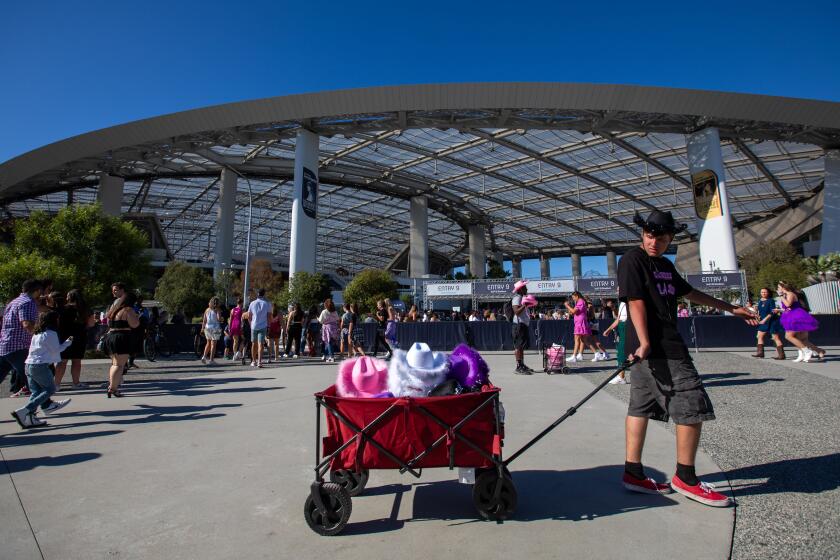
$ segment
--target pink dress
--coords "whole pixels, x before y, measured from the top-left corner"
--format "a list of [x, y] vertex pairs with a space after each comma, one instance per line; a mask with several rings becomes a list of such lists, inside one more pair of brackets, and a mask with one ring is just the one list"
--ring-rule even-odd
[[584, 298], [579, 298], [575, 305], [574, 324], [574, 335], [590, 335], [591, 333], [590, 327], [587, 318], [587, 307]]
[[242, 332], [241, 318], [242, 312], [242, 308], [238, 305], [231, 310], [230, 317], [229, 331], [231, 336], [241, 336]]

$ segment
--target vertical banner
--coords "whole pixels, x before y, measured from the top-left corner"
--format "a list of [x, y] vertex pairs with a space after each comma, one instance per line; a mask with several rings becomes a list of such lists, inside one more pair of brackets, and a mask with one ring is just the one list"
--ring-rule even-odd
[[301, 203], [305, 215], [312, 219], [317, 219], [318, 179], [314, 172], [308, 168], [304, 166], [302, 170], [303, 175], [301, 185], [302, 190], [301, 195]]
[[295, 150], [294, 173], [294, 185], [291, 218], [290, 237], [289, 270], [290, 279], [298, 271], [315, 272], [317, 244], [317, 226], [318, 178], [319, 136], [307, 130], [302, 130], [297, 133]]
[[698, 245], [702, 272], [733, 271], [738, 269], [731, 219], [726, 195], [725, 174], [718, 130], [714, 128], [706, 128], [693, 133], [687, 139], [687, 154], [692, 183], [692, 191], [697, 219]]

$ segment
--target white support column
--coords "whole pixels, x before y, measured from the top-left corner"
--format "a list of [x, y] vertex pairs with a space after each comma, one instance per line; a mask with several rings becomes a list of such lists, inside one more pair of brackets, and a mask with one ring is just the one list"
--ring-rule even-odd
[[825, 255], [832, 252], [840, 252], [840, 150], [825, 150], [824, 200], [820, 246], [820, 255]]
[[469, 253], [470, 269], [476, 278], [486, 278], [485, 238], [485, 230], [484, 226], [479, 224], [469, 226]]
[[702, 272], [725, 271], [736, 271], [738, 267], [730, 213], [726, 194], [725, 175], [718, 130], [714, 128], [707, 128], [689, 135], [687, 146], [687, 153], [692, 183], [699, 238], [699, 249]]
[[571, 256], [571, 264], [572, 276], [576, 277], [580, 277], [582, 275], [581, 258], [580, 253], [573, 252], [570, 256]]
[[410, 224], [409, 247], [409, 276], [413, 278], [423, 277], [429, 273], [428, 216], [428, 199], [425, 195], [410, 197]]
[[549, 258], [545, 255], [541, 254], [539, 258], [540, 266], [540, 275], [542, 279], [547, 279], [551, 277], [550, 270], [550, 263]]
[[615, 251], [607, 251], [606, 256], [607, 276], [614, 277], [617, 275], [617, 257]]
[[291, 220], [289, 273], [291, 279], [297, 271], [315, 272], [317, 243], [318, 176], [319, 156], [319, 135], [306, 130], [297, 132], [294, 168], [294, 193]]
[[109, 175], [105, 173], [101, 174], [97, 191], [97, 202], [101, 204], [102, 208], [104, 214], [117, 217], [121, 215], [122, 211], [122, 203], [125, 180], [123, 178]]
[[521, 257], [512, 257], [512, 278], [518, 279], [522, 277]]
[[224, 267], [229, 267], [232, 263], [232, 254], [234, 231], [235, 208], [238, 176], [229, 169], [223, 169], [221, 174], [219, 192], [219, 204], [217, 218], [217, 227], [214, 257], [214, 278], [217, 278]]

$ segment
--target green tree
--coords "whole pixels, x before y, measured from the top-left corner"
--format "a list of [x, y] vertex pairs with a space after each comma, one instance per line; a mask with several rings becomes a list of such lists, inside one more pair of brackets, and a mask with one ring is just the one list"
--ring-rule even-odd
[[314, 305], [317, 305], [331, 296], [331, 287], [328, 278], [324, 275], [320, 273], [310, 273], [303, 271], [299, 271], [294, 274], [287, 287], [288, 298], [289, 302], [298, 302], [304, 310]]
[[53, 280], [55, 289], [64, 292], [75, 286], [77, 272], [75, 268], [54, 257], [44, 257], [35, 253], [17, 254], [9, 247], [0, 247], [0, 301], [8, 301], [18, 296], [21, 292], [21, 286], [25, 280], [34, 278], [41, 279], [48, 278]]
[[[767, 282], [769, 277], [775, 274], [782, 274], [790, 278], [790, 282], [797, 283], [797, 287], [802, 287], [805, 277], [805, 268], [800, 257], [789, 243], [779, 240], [758, 244], [740, 257], [741, 265], [746, 274], [747, 285], [752, 296], [756, 299], [763, 284]], [[774, 287], [777, 280], [784, 279], [780, 275], [770, 281]], [[761, 269], [768, 268], [765, 272], [760, 275]]]
[[155, 294], [155, 299], [162, 302], [170, 312], [181, 312], [188, 318], [194, 317], [203, 313], [209, 300], [215, 293], [212, 276], [202, 269], [180, 262], [172, 262], [166, 268], [162, 277], [158, 282]]
[[779, 281], [783, 281], [794, 286], [795, 288], [800, 289], [806, 286], [806, 274], [800, 263], [783, 263], [769, 262], [762, 266], [755, 275], [753, 283], [748, 284], [750, 292], [756, 300], [759, 296], [759, 293], [762, 287], [768, 287], [773, 294]]
[[494, 259], [488, 259], [488, 269], [487, 273], [486, 278], [493, 279], [498, 279], [507, 278], [511, 274], [504, 269], [503, 264]]
[[[114, 217], [103, 214], [99, 205], [74, 205], [62, 209], [54, 216], [42, 211], [35, 211], [28, 218], [17, 220], [14, 227], [14, 240], [11, 247], [14, 262], [25, 262], [33, 256], [51, 262], [56, 269], [52, 274], [70, 274], [67, 287], [80, 287], [91, 304], [101, 304], [110, 300], [110, 284], [115, 281], [122, 281], [130, 288], [140, 287], [149, 275], [149, 260], [144, 251], [149, 245], [146, 235], [133, 225]], [[38, 276], [33, 270], [26, 276]]]
[[233, 302], [241, 292], [237, 293], [235, 289], [237, 282], [237, 275], [235, 271], [228, 269], [221, 269], [214, 283], [215, 287], [215, 295], [227, 305]]
[[360, 307], [360, 311], [375, 309], [377, 300], [386, 299], [393, 299], [397, 297], [397, 285], [392, 279], [390, 273], [384, 270], [374, 269], [366, 269], [357, 274], [344, 289], [344, 300], [351, 303], [356, 302]]

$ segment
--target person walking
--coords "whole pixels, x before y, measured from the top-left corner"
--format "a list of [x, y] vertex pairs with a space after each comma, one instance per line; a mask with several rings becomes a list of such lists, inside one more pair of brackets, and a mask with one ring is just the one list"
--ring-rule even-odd
[[300, 353], [301, 341], [303, 330], [303, 322], [305, 317], [300, 304], [296, 302], [288, 315], [286, 328], [287, 332], [287, 339], [285, 351], [287, 358], [298, 358]]
[[358, 306], [354, 303], [350, 303], [350, 317], [348, 329], [351, 348], [358, 356], [365, 356], [366, 337], [358, 315]]
[[388, 318], [385, 330], [384, 332], [386, 341], [391, 349], [398, 347], [397, 336], [397, 323], [400, 321], [396, 310], [393, 306], [389, 305], [387, 308]]
[[[683, 297], [696, 304], [710, 306], [740, 317], [753, 326], [757, 325], [757, 318], [746, 309], [734, 306], [695, 289], [680, 276], [671, 261], [663, 256], [676, 234], [686, 229], [686, 225], [677, 225], [671, 213], [653, 210], [645, 220], [637, 213], [633, 220], [642, 230], [640, 245], [626, 252], [618, 265], [619, 298], [627, 304], [628, 312], [626, 348], [636, 362], [632, 369], [632, 387], [625, 426], [626, 441], [623, 486], [630, 491], [652, 494], [664, 494], [673, 490], [691, 499], [710, 506], [721, 507], [732, 505], [731, 499], [697, 477], [694, 466], [703, 422], [715, 419], [713, 406], [677, 327], [677, 300]], [[659, 483], [646, 476], [642, 464], [642, 452], [649, 419], [667, 421], [670, 417], [676, 425], [676, 471], [669, 484]]]
[[10, 393], [12, 397], [30, 396], [26, 381], [25, 361], [27, 357], [35, 324], [38, 318], [37, 302], [41, 295], [42, 283], [38, 280], [26, 280], [22, 285], [21, 294], [16, 298], [7, 304], [4, 310], [2, 326], [0, 330], [0, 384], [11, 371], [10, 388]]
[[265, 288], [260, 288], [257, 292], [257, 298], [249, 304], [248, 313], [248, 319], [251, 329], [251, 345], [252, 367], [262, 367], [263, 350], [266, 339], [271, 303], [265, 299]]
[[593, 351], [594, 355], [593, 359], [591, 361], [595, 362], [600, 361], [605, 361], [609, 359], [608, 353], [599, 340], [600, 330], [600, 326], [593, 305], [590, 301], [587, 301], [587, 319], [590, 330], [590, 334], [586, 341], [586, 342]]
[[[88, 331], [95, 325], [96, 320], [94, 315], [87, 306], [80, 290], [72, 289], [66, 295], [66, 302], [59, 320], [60, 341], [72, 337], [73, 344], [61, 353], [61, 362], [56, 365], [55, 378], [56, 391], [59, 389], [69, 360], [71, 366], [72, 388], [77, 389], [85, 387], [80, 378], [83, 358], [87, 347]], [[65, 336], [62, 340], [62, 332]]]
[[769, 334], [775, 344], [777, 354], [773, 359], [778, 360], [782, 360], [786, 359], [783, 343], [781, 336], [785, 332], [783, 327], [781, 326], [779, 310], [776, 306], [776, 302], [771, 296], [769, 288], [765, 287], [760, 289], [760, 298], [756, 306], [756, 310], [759, 318], [759, 323], [757, 329], [757, 344], [756, 353], [751, 357], [764, 358], [764, 349], [766, 336]]
[[216, 365], [215, 358], [218, 342], [222, 336], [222, 328], [219, 309], [220, 303], [219, 298], [214, 296], [209, 300], [208, 305], [203, 314], [201, 329], [205, 337], [206, 341], [205, 347], [201, 358], [202, 364]]
[[586, 302], [581, 293], [577, 291], [571, 293], [572, 303], [565, 301], [565, 305], [573, 319], [573, 327], [574, 343], [572, 355], [567, 361], [572, 363], [583, 361], [583, 352], [591, 334], [591, 330], [589, 325]]
[[376, 309], [374, 315], [377, 322], [376, 336], [374, 345], [373, 356], [375, 357], [379, 351], [380, 344], [383, 345], [386, 352], [385, 360], [389, 360], [392, 356], [392, 349], [385, 337], [385, 331], [388, 321], [387, 301], [383, 299], [376, 302]]
[[[60, 313], [56, 311], [49, 311], [41, 313], [33, 329], [33, 334], [25, 362], [26, 372], [31, 393], [30, 398], [26, 405], [12, 412], [12, 415], [23, 429], [44, 426], [48, 424], [36, 416], [38, 407], [47, 401], [51, 395], [55, 393], [55, 386], [53, 370], [53, 365], [61, 361], [61, 352], [70, 346], [73, 341], [73, 336], [69, 337], [63, 344], [59, 342], [58, 333]], [[50, 412], [58, 411], [69, 403], [70, 398], [59, 402], [55, 402]]]
[[802, 307], [795, 289], [791, 284], [781, 281], [776, 288], [781, 298], [781, 315], [780, 322], [785, 331], [785, 336], [798, 350], [798, 355], [794, 362], [811, 362], [815, 353], [821, 361], [825, 356], [827, 352], [809, 341], [809, 333], [817, 330], [819, 325], [816, 319]]
[[241, 346], [243, 302], [243, 298], [239, 297], [237, 300], [236, 305], [231, 311], [229, 321], [229, 332], [233, 342], [233, 360], [240, 360], [242, 357], [243, 349]]
[[[318, 320], [319, 315], [317, 306], [311, 305], [305, 315], [303, 325], [303, 332], [305, 335], [305, 341], [308, 347], [308, 353], [310, 357], [315, 357], [317, 354], [317, 343], [320, 327]], [[301, 355], [304, 350], [303, 345], [301, 345]]]
[[[339, 352], [342, 357], [349, 358], [353, 356], [353, 349], [352, 342], [349, 337], [349, 328], [352, 317], [349, 303], [343, 303], [343, 313], [340, 319], [340, 345]], [[345, 348], [347, 353], [345, 354]]]
[[524, 375], [530, 375], [535, 372], [524, 363], [524, 349], [530, 346], [530, 333], [529, 329], [530, 317], [527, 307], [523, 302], [523, 298], [527, 295], [527, 280], [519, 280], [514, 284], [513, 293], [514, 294], [511, 300], [512, 324], [512, 333], [514, 350], [514, 354], [516, 365], [515, 374]]
[[275, 361], [279, 361], [283, 351], [280, 344], [280, 340], [282, 333], [282, 329], [284, 318], [281, 307], [275, 304], [272, 309], [271, 315], [269, 320], [268, 333], [268, 352], [269, 350], [268, 362], [271, 363], [272, 359], [272, 354]]
[[139, 318], [134, 308], [136, 301], [134, 294], [124, 291], [122, 296], [112, 305], [107, 315], [109, 329], [106, 334], [104, 344], [106, 352], [110, 355], [112, 362], [109, 371], [109, 384], [107, 390], [107, 398], [123, 396], [119, 389], [122, 383], [124, 370], [130, 355], [134, 348], [134, 338], [131, 330], [138, 328], [140, 324]]
[[324, 307], [318, 319], [321, 326], [321, 335], [324, 351], [323, 360], [327, 362], [335, 362], [333, 347], [339, 336], [339, 318], [331, 298], [327, 298], [324, 302]]
[[[608, 336], [610, 332], [615, 331], [616, 347], [616, 360], [619, 367], [622, 365], [627, 355], [625, 350], [626, 334], [627, 307], [625, 302], [620, 302], [615, 319], [611, 325], [604, 330], [604, 336]], [[626, 371], [622, 370], [610, 381], [610, 384], [627, 384], [626, 375]]]

